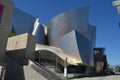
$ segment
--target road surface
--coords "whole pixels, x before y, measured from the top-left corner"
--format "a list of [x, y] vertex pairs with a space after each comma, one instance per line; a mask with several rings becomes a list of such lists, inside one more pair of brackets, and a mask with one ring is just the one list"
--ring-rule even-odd
[[82, 78], [70, 79], [71, 80], [120, 80], [120, 75], [109, 75], [111, 76], [107, 76], [95, 77], [86, 77]]

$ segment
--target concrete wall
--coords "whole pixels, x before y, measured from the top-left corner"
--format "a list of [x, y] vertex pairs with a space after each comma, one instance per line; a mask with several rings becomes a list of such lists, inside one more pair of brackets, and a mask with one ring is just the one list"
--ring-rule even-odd
[[0, 61], [4, 61], [1, 59], [5, 58], [3, 56], [5, 52], [7, 41], [9, 32], [9, 28], [11, 23], [13, 13], [14, 7], [14, 3], [13, 3], [9, 0], [0, 0], [0, 4], [4, 6], [4, 8], [1, 20], [0, 25]]
[[[18, 55], [24, 58], [27, 58], [33, 60], [34, 58], [35, 44], [35, 37], [27, 33], [24, 34], [12, 37], [9, 38], [8, 41], [6, 50], [8, 54], [9, 53], [12, 52], [13, 54], [12, 55], [18, 54], [15, 56], [19, 56]], [[24, 55], [19, 55], [22, 54]]]
[[34, 60], [35, 54], [34, 55], [35, 49], [35, 37], [32, 35], [28, 35], [27, 45], [26, 50], [26, 55], [25, 53], [26, 57], [27, 58], [31, 60]]
[[24, 34], [12, 37], [11, 36], [8, 40], [6, 51], [6, 57], [5, 57], [7, 65], [6, 68], [5, 80], [25, 80], [24, 73], [25, 75], [23, 67], [24, 65], [28, 65], [29, 64], [28, 61], [29, 59], [33, 60], [34, 58], [35, 42], [35, 37], [27, 33]]
[[103, 71], [104, 62], [97, 61], [95, 64], [96, 68], [95, 66], [95, 71], [98, 73], [102, 71]]
[[[24, 68], [25, 80], [49, 80], [47, 79], [38, 72], [29, 66], [24, 66]], [[46, 76], [47, 76], [47, 75], [46, 74]]]
[[24, 77], [23, 65], [20, 64], [16, 61], [17, 60], [9, 56], [6, 56], [6, 61], [7, 63], [5, 76], [5, 80], [25, 80]]

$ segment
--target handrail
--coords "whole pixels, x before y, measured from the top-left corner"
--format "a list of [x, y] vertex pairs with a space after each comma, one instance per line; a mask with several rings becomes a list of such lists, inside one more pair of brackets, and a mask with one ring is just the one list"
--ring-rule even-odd
[[51, 71], [47, 68], [39, 64], [40, 63], [30, 61], [31, 64], [29, 65], [38, 72], [40, 73], [49, 80], [66, 80], [62, 77], [61, 77], [55, 73]]

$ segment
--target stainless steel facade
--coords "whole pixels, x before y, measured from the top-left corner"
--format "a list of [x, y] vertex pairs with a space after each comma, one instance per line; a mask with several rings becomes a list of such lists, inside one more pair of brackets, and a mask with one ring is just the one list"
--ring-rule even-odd
[[[40, 51], [41, 55], [43, 59], [53, 60], [56, 61], [56, 58], [59, 58], [60, 62], [59, 60], [59, 63], [64, 66], [64, 61], [67, 57], [67, 61], [68, 65], [79, 65], [76, 63], [79, 63], [79, 61], [72, 57], [66, 54], [61, 48], [57, 47], [49, 46], [38, 44], [36, 44], [35, 52], [36, 51]], [[44, 51], [45, 52], [46, 50], [46, 53], [41, 52]], [[39, 56], [38, 55], [38, 57], [39, 57]]]
[[96, 27], [92, 25], [88, 25], [91, 26], [87, 29], [89, 29], [88, 32], [88, 38], [92, 43], [93, 48], [97, 47], [95, 46], [96, 44]]
[[40, 20], [27, 13], [17, 8], [15, 8], [14, 11], [12, 22], [11, 26], [11, 30], [12, 30], [12, 26], [13, 27], [17, 35], [19, 34], [28, 33], [33, 35], [36, 36], [36, 43], [41, 44], [45, 43], [44, 42], [44, 26], [38, 21]]
[[41, 23], [40, 25], [39, 19], [36, 19], [35, 24], [34, 22], [34, 27], [32, 32], [32, 36], [33, 34], [36, 38], [36, 43], [40, 44], [44, 43], [44, 27]]
[[48, 29], [49, 44], [52, 46], [58, 47], [62, 49], [65, 53], [66, 54], [72, 57], [77, 61], [78, 61], [78, 64], [93, 65], [94, 63], [93, 58], [94, 60], [93, 55], [93, 43], [95, 46], [95, 28], [90, 26], [88, 21], [88, 17], [89, 7], [83, 7], [85, 8], [80, 8], [66, 12], [62, 13], [55, 17], [51, 20], [49, 21], [47, 25]]
[[[48, 35], [49, 43], [49, 45], [60, 49], [62, 50], [63, 54], [61, 52], [60, 54], [64, 55], [66, 58], [66, 55], [69, 60], [72, 58], [73, 58], [73, 62], [70, 64], [74, 64], [74, 65], [78, 64], [93, 65], [93, 47], [95, 47], [95, 34], [96, 28], [93, 26], [89, 25], [88, 17], [89, 7], [83, 7], [85, 8], [80, 8], [66, 12], [64, 12], [55, 17], [51, 20], [50, 20], [47, 25], [47, 29], [46, 31], [46, 27], [39, 22], [39, 20], [32, 16], [16, 8], [15, 9], [14, 13], [13, 18], [12, 26], [14, 27], [16, 34], [20, 34], [26, 32], [30, 33], [31, 34], [36, 36], [36, 43], [41, 44], [43, 44], [45, 40], [44, 37], [44, 35]], [[58, 56], [60, 57], [59, 54]], [[36, 47], [38, 47], [37, 45]]]
[[14, 28], [16, 32], [16, 34], [22, 34], [27, 32], [28, 33], [32, 33], [33, 29], [34, 23], [36, 20], [36, 18], [29, 14], [17, 8], [15, 8], [14, 11], [12, 21], [12, 25]]

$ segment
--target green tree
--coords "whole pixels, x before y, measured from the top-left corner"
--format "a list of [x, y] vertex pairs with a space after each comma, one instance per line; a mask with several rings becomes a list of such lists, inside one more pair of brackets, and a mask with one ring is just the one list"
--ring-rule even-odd
[[120, 65], [118, 65], [118, 66], [114, 68], [117, 70], [115, 71], [120, 72]]
[[9, 37], [12, 37], [17, 35], [14, 33], [9, 33]]

